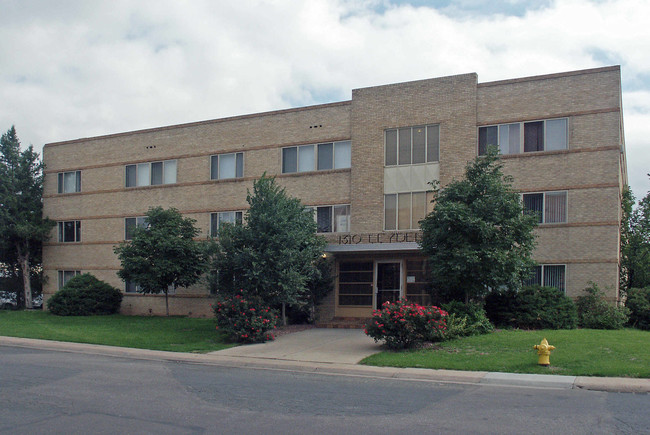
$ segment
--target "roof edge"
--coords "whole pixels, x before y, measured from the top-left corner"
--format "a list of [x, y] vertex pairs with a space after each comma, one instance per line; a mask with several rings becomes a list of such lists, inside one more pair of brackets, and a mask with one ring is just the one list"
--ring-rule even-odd
[[616, 65], [612, 66], [578, 70], [573, 71], [540, 75], [511, 79], [502, 80], [480, 83], [478, 83], [477, 87], [486, 87], [533, 81], [551, 79], [574, 76], [580, 75], [591, 74], [614, 71], [620, 72], [620, 65]]

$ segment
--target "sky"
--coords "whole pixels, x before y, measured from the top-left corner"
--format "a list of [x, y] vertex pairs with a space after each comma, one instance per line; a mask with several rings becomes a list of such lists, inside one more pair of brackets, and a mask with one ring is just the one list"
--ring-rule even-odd
[[482, 0], [282, 0], [92, 1], [0, 0], [0, 132], [14, 125], [24, 147], [31, 144], [40, 153], [44, 143], [351, 99], [351, 89], [458, 74], [476, 72], [482, 82], [613, 65], [621, 65], [624, 116], [629, 182], [637, 199], [650, 191], [650, 24], [650, 0], [568, 0], [564, 1]]

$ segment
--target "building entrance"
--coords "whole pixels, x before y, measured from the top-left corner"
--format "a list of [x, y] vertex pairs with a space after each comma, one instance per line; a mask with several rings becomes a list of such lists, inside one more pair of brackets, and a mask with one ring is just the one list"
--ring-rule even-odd
[[388, 301], [393, 302], [397, 302], [400, 298], [402, 294], [402, 270], [400, 261], [382, 262], [376, 262], [376, 303], [375, 308], [380, 309], [383, 304]]

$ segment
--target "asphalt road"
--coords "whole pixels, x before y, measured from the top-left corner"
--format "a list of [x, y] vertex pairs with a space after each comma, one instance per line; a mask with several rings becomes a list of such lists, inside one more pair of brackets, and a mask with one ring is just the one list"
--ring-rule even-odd
[[377, 379], [371, 377], [322, 375], [277, 370], [232, 368], [193, 364], [121, 358], [0, 346], [0, 434], [108, 433], [200, 433], [363, 434], [488, 433], [555, 434], [650, 434], [650, 394], [611, 393], [579, 390], [559, 390], [483, 385], [440, 384], [434, 382]]

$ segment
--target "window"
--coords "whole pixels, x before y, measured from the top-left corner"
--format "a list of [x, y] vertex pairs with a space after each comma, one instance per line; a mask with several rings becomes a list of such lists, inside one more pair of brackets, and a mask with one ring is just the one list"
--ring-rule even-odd
[[316, 212], [315, 217], [317, 224], [317, 232], [321, 233], [332, 232], [350, 232], [350, 205], [336, 205], [334, 206], [327, 206], [315, 207]]
[[242, 152], [238, 153], [235, 153], [216, 155], [211, 156], [211, 161], [210, 176], [212, 180], [222, 179], [243, 178], [244, 157]]
[[[125, 292], [128, 293], [137, 293], [142, 292], [142, 290], [141, 286], [132, 281], [125, 281]], [[175, 294], [175, 288], [171, 284], [168, 288], [167, 293], [171, 295], [171, 294]]]
[[59, 270], [58, 273], [58, 288], [59, 290], [65, 286], [65, 285], [69, 280], [75, 276], [80, 274], [82, 272], [75, 270]]
[[529, 122], [525, 122], [479, 127], [479, 140], [478, 151], [480, 156], [486, 154], [488, 146], [497, 146], [502, 155], [530, 152], [562, 150], [568, 148], [568, 118], [563, 118]]
[[81, 221], [65, 221], [63, 222], [58, 222], [58, 242], [81, 242]]
[[69, 172], [64, 172], [58, 173], [58, 183], [57, 192], [61, 194], [62, 193], [72, 193], [81, 191], [81, 171], [73, 171]]
[[230, 211], [226, 212], [211, 213], [210, 218], [210, 235], [217, 237], [218, 231], [221, 225], [225, 223], [233, 224], [242, 222], [243, 212], [241, 211]]
[[342, 261], [339, 265], [339, 289], [338, 304], [352, 306], [372, 306], [373, 298], [373, 268], [374, 266], [372, 261], [357, 262], [349, 261]]
[[177, 160], [167, 160], [169, 161], [150, 162], [128, 165], [125, 168], [125, 187], [132, 187], [167, 184], [172, 184], [176, 183], [177, 177]]
[[541, 193], [523, 194], [524, 209], [533, 214], [537, 215], [538, 223], [562, 223], [567, 222], [567, 191], [559, 192], [547, 192]]
[[351, 164], [351, 141], [342, 141], [338, 142], [324, 143], [313, 145], [306, 145], [282, 148], [282, 173], [308, 172], [318, 170], [324, 170], [350, 168]]
[[409, 192], [407, 193], [389, 194], [385, 195], [385, 230], [394, 230], [415, 229], [419, 229], [419, 221], [425, 217], [427, 208], [427, 203], [431, 196], [426, 192]]
[[429, 279], [426, 259], [416, 258], [418, 259], [410, 259], [406, 261], [406, 299], [410, 302], [416, 303], [420, 305], [431, 305], [431, 284], [429, 283]]
[[385, 166], [417, 164], [435, 162], [439, 161], [439, 125], [428, 125], [385, 130]]
[[566, 265], [540, 265], [533, 267], [530, 278], [524, 282], [524, 285], [540, 285], [550, 287], [554, 287], [565, 293], [566, 271]]
[[130, 217], [125, 219], [125, 240], [131, 240], [133, 237], [134, 230], [138, 227], [142, 228], [146, 228], [148, 225], [146, 217]]

